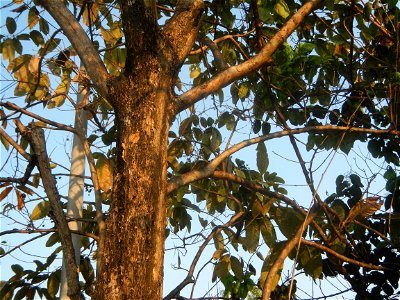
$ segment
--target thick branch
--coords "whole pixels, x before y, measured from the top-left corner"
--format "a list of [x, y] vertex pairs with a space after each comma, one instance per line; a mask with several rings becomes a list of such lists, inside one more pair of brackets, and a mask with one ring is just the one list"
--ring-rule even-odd
[[220, 73], [201, 85], [197, 86], [186, 92], [179, 97], [180, 101], [177, 108], [178, 112], [182, 111], [210, 94], [251, 73], [260, 68], [264, 64], [270, 60], [272, 55], [278, 48], [291, 34], [295, 30], [308, 14], [310, 14], [322, 0], [311, 0], [304, 4], [274, 36], [260, 52], [260, 53], [247, 61], [232, 67]]
[[157, 53], [158, 47], [158, 32], [156, 1], [154, 0], [144, 0], [128, 1], [123, 0], [118, 1], [121, 12], [121, 18], [125, 37], [125, 41], [127, 52], [127, 56], [125, 66], [125, 75], [140, 74], [140, 69], [137, 69], [144, 64], [139, 61], [146, 61]]
[[168, 45], [165, 49], [172, 49], [175, 57], [170, 58], [177, 68], [180, 66], [189, 53], [194, 43], [197, 36], [199, 20], [204, 8], [204, 4], [202, 0], [186, 1], [188, 0], [179, 0], [177, 3], [177, 7], [174, 15], [165, 25], [163, 31], [163, 35]]
[[266, 135], [242, 141], [223, 152], [204, 167], [200, 169], [196, 169], [171, 179], [167, 186], [167, 193], [170, 193], [180, 187], [195, 181], [211, 176], [216, 169], [226, 158], [244, 148], [257, 143], [281, 137], [309, 132], [327, 132], [331, 131], [355, 133], [362, 133], [380, 135], [399, 135], [400, 132], [395, 130], [380, 130], [363, 128], [359, 128], [343, 126], [321, 125], [280, 131]]
[[85, 68], [87, 73], [90, 77], [96, 90], [103, 96], [105, 97], [108, 92], [107, 83], [108, 73], [96, 50], [82, 27], [70, 11], [66, 7], [63, 0], [57, 0], [45, 1], [41, 1], [41, 3], [62, 29], [65, 34], [78, 54]]
[[51, 209], [51, 216], [58, 230], [63, 248], [67, 268], [68, 296], [73, 300], [83, 299], [80, 293], [78, 270], [75, 260], [75, 258], [71, 235], [64, 213], [60, 204], [60, 196], [58, 192], [55, 179], [51, 172], [48, 155], [47, 156], [46, 147], [43, 129], [32, 125], [31, 130], [27, 130], [21, 123], [17, 123], [18, 128], [23, 136], [25, 136], [31, 145], [34, 153], [37, 157], [37, 165], [42, 179], [43, 185], [49, 200]]

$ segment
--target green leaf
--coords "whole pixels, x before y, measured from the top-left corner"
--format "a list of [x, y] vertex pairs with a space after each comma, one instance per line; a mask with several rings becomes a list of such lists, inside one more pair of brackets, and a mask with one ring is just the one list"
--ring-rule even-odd
[[230, 264], [229, 255], [224, 255], [216, 265], [214, 269], [215, 274], [220, 278], [224, 277], [229, 274], [229, 270]]
[[243, 83], [241, 84], [240, 84], [238, 92], [238, 97], [241, 99], [243, 99], [247, 97], [249, 93], [249, 88], [247, 84], [248, 83]]
[[35, 6], [32, 6], [29, 11], [28, 16], [28, 28], [31, 29], [39, 22], [39, 13]]
[[219, 232], [215, 234], [213, 238], [215, 247], [217, 250], [224, 249], [224, 239], [221, 233], [222, 232]]
[[253, 126], [253, 131], [256, 135], [261, 129], [261, 121], [257, 119], [257, 120], [254, 121]]
[[238, 279], [238, 280], [242, 280], [243, 278], [243, 262], [242, 262], [237, 258], [233, 256], [230, 257], [231, 268], [234, 274]]
[[32, 221], [41, 219], [47, 216], [50, 210], [50, 205], [48, 201], [43, 201], [36, 205], [36, 206], [33, 210], [31, 216], [30, 215], [30, 220]]
[[17, 25], [15, 19], [10, 17], [7, 17], [6, 20], [6, 27], [9, 33], [12, 34], [16, 31]]
[[18, 264], [13, 264], [11, 267], [11, 268], [13, 271], [17, 276], [21, 276], [23, 275], [23, 271], [24, 271], [23, 267]]
[[[267, 257], [264, 261], [261, 271], [260, 282], [260, 286], [263, 286], [266, 279], [270, 270], [278, 255], [280, 254], [281, 250], [285, 244], [284, 242], [281, 242], [276, 244], [273, 248], [271, 248], [269, 253]], [[270, 290], [274, 290], [277, 285], [279, 281], [281, 272], [283, 267], [283, 263], [279, 266], [279, 270], [276, 274], [272, 280], [273, 280], [272, 289]]]
[[257, 148], [257, 167], [261, 174], [263, 174], [265, 173], [267, 169], [269, 164], [269, 160], [267, 150], [265, 145], [264, 142], [259, 142]]
[[285, 19], [289, 16], [290, 12], [289, 8], [287, 4], [284, 0], [279, 0], [274, 7], [275, 12], [276, 12], [282, 17]]
[[51, 247], [57, 243], [58, 242], [60, 242], [60, 238], [58, 232], [55, 232], [51, 234], [49, 238], [46, 242], [45, 246], [47, 247]]
[[317, 249], [313, 247], [309, 246], [303, 246], [300, 248], [299, 257], [299, 261], [300, 263], [303, 267], [306, 274], [310, 276], [314, 279], [318, 279], [321, 277], [322, 273], [322, 266], [323, 262], [322, 261], [321, 252]]
[[47, 284], [48, 293], [53, 297], [55, 297], [59, 289], [60, 285], [61, 273], [61, 269], [59, 269], [51, 274], [48, 279]]
[[46, 36], [49, 32], [49, 27], [48, 23], [44, 18], [40, 18], [39, 21], [39, 27], [40, 31], [44, 33]]
[[266, 217], [262, 217], [264, 218], [259, 219], [259, 222], [262, 236], [266, 244], [270, 247], [271, 247], [275, 244], [277, 239], [275, 229], [271, 221]]
[[300, 227], [304, 220], [304, 217], [295, 212], [293, 208], [285, 207], [281, 207], [276, 209], [275, 214], [275, 220], [280, 230], [286, 238], [291, 239], [295, 234]]
[[37, 45], [35, 46], [43, 45], [44, 43], [44, 39], [42, 35], [39, 31], [35, 30], [33, 30], [29, 33], [31, 40]]
[[260, 228], [259, 224], [258, 223], [255, 219], [251, 220], [246, 220], [245, 228], [246, 234], [245, 240], [243, 242], [244, 246], [245, 244], [248, 252], [253, 253], [257, 250], [259, 244]]

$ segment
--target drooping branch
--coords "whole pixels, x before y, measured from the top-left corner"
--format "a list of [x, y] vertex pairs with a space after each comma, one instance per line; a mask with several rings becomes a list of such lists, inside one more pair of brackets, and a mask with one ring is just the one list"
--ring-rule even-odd
[[332, 131], [354, 133], [362, 133], [378, 135], [399, 135], [400, 131], [388, 129], [389, 130], [380, 130], [364, 128], [361, 128], [342, 126], [322, 125], [320, 126], [314, 126], [285, 130], [258, 137], [245, 140], [235, 145], [223, 152], [206, 165], [200, 169], [195, 169], [179, 176], [172, 178], [167, 185], [167, 193], [170, 193], [180, 187], [195, 181], [211, 176], [216, 169], [226, 158], [244, 148], [257, 143], [265, 141], [290, 135], [294, 135], [309, 132], [328, 132]]
[[369, 263], [367, 263], [350, 258], [341, 254], [326, 246], [322, 245], [318, 243], [303, 239], [302, 238], [301, 243], [305, 245], [314, 247], [315, 248], [325, 252], [341, 260], [342, 261], [368, 269], [373, 270], [390, 270], [389, 268], [382, 266], [376, 265]]
[[[297, 212], [301, 214], [305, 217], [307, 217], [308, 213], [305, 209], [300, 206], [297, 202], [282, 194], [277, 192], [271, 191], [267, 189], [261, 185], [257, 183], [249, 181], [245, 179], [234, 174], [222, 171], [214, 171], [211, 177], [218, 179], [222, 179], [237, 183], [249, 189], [250, 190], [255, 191], [268, 197], [275, 198], [280, 200], [294, 208]], [[312, 225], [316, 230], [319, 234], [322, 239], [326, 242], [329, 241], [321, 226], [314, 221], [313, 220]]]
[[67, 221], [60, 203], [60, 196], [58, 192], [55, 179], [51, 172], [49, 160], [46, 149], [46, 145], [44, 135], [44, 130], [32, 124], [30, 131], [19, 122], [17, 122], [17, 126], [22, 135], [28, 140], [37, 158], [37, 164], [42, 180], [45, 191], [48, 197], [51, 209], [51, 216], [58, 230], [63, 248], [67, 270], [68, 292], [68, 296], [73, 300], [83, 299], [80, 290], [78, 271], [78, 267], [75, 261], [75, 255], [70, 232]]
[[65, 1], [59, 0], [46, 1], [42, 0], [40, 3], [49, 13], [58, 24], [76, 51], [93, 83], [95, 88], [102, 96], [106, 96], [108, 92], [107, 83], [108, 73], [98, 53], [82, 27], [65, 5]]
[[263, 48], [258, 55], [238, 65], [233, 66], [222, 72], [216, 75], [211, 79], [200, 85], [195, 87], [179, 96], [177, 111], [180, 112], [212, 93], [249, 74], [260, 68], [264, 64], [270, 60], [273, 54], [292, 33], [296, 29], [306, 16], [312, 12], [322, 0], [310, 0], [301, 7], [289, 20], [271, 39]]

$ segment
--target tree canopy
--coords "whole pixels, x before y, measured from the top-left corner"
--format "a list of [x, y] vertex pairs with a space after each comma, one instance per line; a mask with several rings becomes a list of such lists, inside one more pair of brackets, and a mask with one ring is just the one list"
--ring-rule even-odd
[[[56, 299], [59, 294], [62, 269], [58, 259], [63, 252], [70, 299], [91, 298], [102, 299], [105, 290], [126, 296], [126, 289], [144, 289], [134, 280], [143, 275], [129, 269], [134, 264], [150, 277], [163, 267], [167, 276], [162, 292], [164, 299], [191, 299], [195, 297], [221, 297], [225, 299], [304, 299], [313, 295], [312, 285], [298, 284], [308, 279], [317, 285], [334, 280], [345, 282], [347, 288], [320, 291], [326, 297], [351, 291], [357, 299], [387, 299], [398, 294], [400, 257], [400, 123], [400, 8], [396, 0], [359, 1], [353, 0], [241, 0], [195, 1], [35, 0], [14, 0], [2, 5], [0, 48], [2, 55], [2, 85], [0, 102], [2, 157], [0, 184], [1, 215], [3, 226], [0, 257], [12, 262], [9, 280], [3, 277], [0, 299]], [[69, 216], [71, 195], [67, 192], [69, 179], [85, 193], [79, 218]], [[86, 158], [87, 168], [79, 175], [70, 162], [71, 135], [81, 143], [80, 155]], [[118, 284], [111, 286], [113, 273], [108, 273], [118, 252], [120, 292]], [[74, 236], [80, 243], [78, 257], [74, 261]], [[30, 251], [30, 263], [20, 263], [18, 258]], [[199, 286], [215, 286], [200, 296]], [[141, 258], [124, 263], [124, 255]], [[169, 265], [162, 265], [164, 248]], [[43, 256], [33, 248], [46, 249]]]

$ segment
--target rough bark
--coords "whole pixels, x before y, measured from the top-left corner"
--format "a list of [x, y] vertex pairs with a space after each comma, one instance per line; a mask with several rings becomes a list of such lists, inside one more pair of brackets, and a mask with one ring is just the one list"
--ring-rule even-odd
[[[165, 222], [166, 218], [165, 200], [166, 194], [167, 141], [170, 121], [173, 112], [172, 108], [173, 88], [179, 68], [191, 46], [187, 46], [188, 40], [194, 43], [196, 30], [192, 29], [197, 24], [201, 11], [201, 1], [196, 1], [197, 5], [183, 5], [175, 14], [176, 26], [173, 22], [167, 27], [172, 31], [161, 32], [157, 25], [155, 15], [155, 1], [148, 1], [121, 1], [120, 5], [128, 55], [124, 75], [109, 81], [108, 89], [108, 101], [113, 105], [116, 114], [117, 140], [117, 161], [114, 176], [113, 195], [109, 218], [106, 223], [106, 231], [101, 268], [97, 279], [95, 299], [161, 299], [162, 294]], [[177, 38], [175, 31], [188, 35], [184, 38]], [[182, 23], [191, 26], [181, 27]]]

